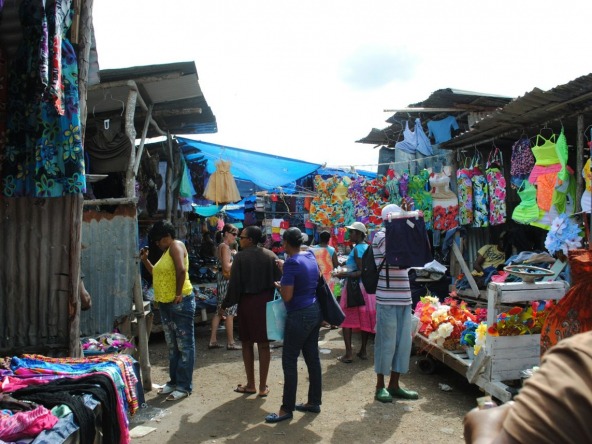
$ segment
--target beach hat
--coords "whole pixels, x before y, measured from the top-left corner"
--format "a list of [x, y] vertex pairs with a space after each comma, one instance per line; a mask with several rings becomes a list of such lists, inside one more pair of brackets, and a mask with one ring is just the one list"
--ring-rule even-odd
[[364, 224], [360, 222], [355, 222], [348, 226], [344, 227], [351, 230], [356, 230], [361, 232], [365, 234], [367, 234], [367, 230]]
[[383, 207], [381, 215], [382, 219], [385, 220], [387, 219], [389, 214], [392, 213], [398, 213], [402, 212], [402, 210], [398, 205], [394, 204], [389, 204], [384, 207]]

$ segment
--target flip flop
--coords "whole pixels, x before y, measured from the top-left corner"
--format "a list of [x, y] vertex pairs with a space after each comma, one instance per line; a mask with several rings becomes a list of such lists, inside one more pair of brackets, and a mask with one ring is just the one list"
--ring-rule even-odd
[[208, 349], [218, 349], [223, 348], [223, 346], [217, 343], [213, 343], [208, 345]]
[[368, 358], [368, 356], [366, 355], [362, 355], [361, 353], [357, 353], [356, 356], [362, 360], [367, 360]]
[[267, 397], [270, 391], [269, 387], [266, 384], [266, 387], [264, 391], [258, 393], [258, 397]]
[[346, 364], [350, 364], [354, 361], [352, 359], [348, 359], [342, 356], [341, 356], [337, 358], [338, 361], [343, 363]]
[[227, 350], [242, 350], [242, 346], [239, 345], [235, 343], [231, 344], [228, 344], [226, 347]]
[[176, 390], [174, 386], [167, 385], [165, 384], [164, 386], [159, 389], [158, 389], [157, 393], [160, 394], [167, 394], [167, 395], [172, 393]]
[[247, 387], [240, 384], [234, 389], [234, 393], [235, 392], [243, 394], [254, 394], [258, 392], [255, 390], [248, 390], [245, 388]]
[[177, 401], [181, 399], [185, 398], [189, 396], [189, 393], [177, 390], [175, 390], [168, 396], [166, 398], [167, 401]]

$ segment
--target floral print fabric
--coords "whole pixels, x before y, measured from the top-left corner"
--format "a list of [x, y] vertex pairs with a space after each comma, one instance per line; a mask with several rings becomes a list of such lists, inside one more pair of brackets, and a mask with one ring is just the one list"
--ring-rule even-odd
[[473, 221], [473, 184], [471, 178], [471, 170], [466, 168], [457, 170], [457, 186], [459, 202], [459, 224], [464, 225], [471, 224]]
[[75, 51], [66, 36], [72, 17], [71, 0], [50, 0], [46, 2], [25, 0], [21, 3], [20, 14], [23, 30], [23, 39], [9, 69], [9, 93], [7, 107], [7, 122], [6, 147], [2, 170], [2, 193], [8, 197], [58, 197], [86, 192], [80, 123], [78, 91], [78, 69]]
[[517, 140], [512, 147], [511, 162], [510, 168], [511, 182], [517, 189], [524, 180], [528, 177], [533, 168], [535, 163], [535, 159], [531, 149], [530, 139], [526, 136], [524, 136]]
[[472, 179], [471, 179], [473, 187], [473, 220], [472, 227], [488, 227], [489, 223], [488, 211], [489, 207], [489, 191], [487, 178], [476, 165], [473, 169]]

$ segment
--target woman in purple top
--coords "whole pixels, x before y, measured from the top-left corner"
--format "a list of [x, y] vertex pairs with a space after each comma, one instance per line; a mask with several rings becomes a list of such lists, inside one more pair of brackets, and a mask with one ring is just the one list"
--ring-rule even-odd
[[[293, 227], [286, 230], [283, 235], [283, 242], [287, 258], [285, 262], [278, 259], [278, 265], [282, 271], [282, 280], [277, 285], [287, 310], [282, 357], [282, 366], [284, 374], [284, 385], [282, 405], [278, 413], [271, 413], [264, 418], [269, 424], [293, 418], [293, 410], [316, 413], [320, 412], [322, 389], [322, 381], [320, 361], [318, 349], [318, 338], [322, 317], [319, 304], [316, 299], [316, 289], [320, 272], [314, 255], [310, 250], [300, 251], [303, 240], [303, 236], [299, 228]], [[308, 403], [296, 405], [296, 395], [298, 378], [297, 361], [301, 350], [308, 369], [309, 377]]]

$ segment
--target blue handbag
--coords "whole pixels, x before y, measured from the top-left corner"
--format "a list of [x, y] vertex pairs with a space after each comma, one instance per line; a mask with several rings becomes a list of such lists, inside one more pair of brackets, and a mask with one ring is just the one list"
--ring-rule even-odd
[[267, 336], [269, 340], [276, 341], [283, 341], [284, 337], [285, 324], [287, 312], [284, 302], [277, 289], [274, 295], [274, 299], [266, 303], [266, 316]]

